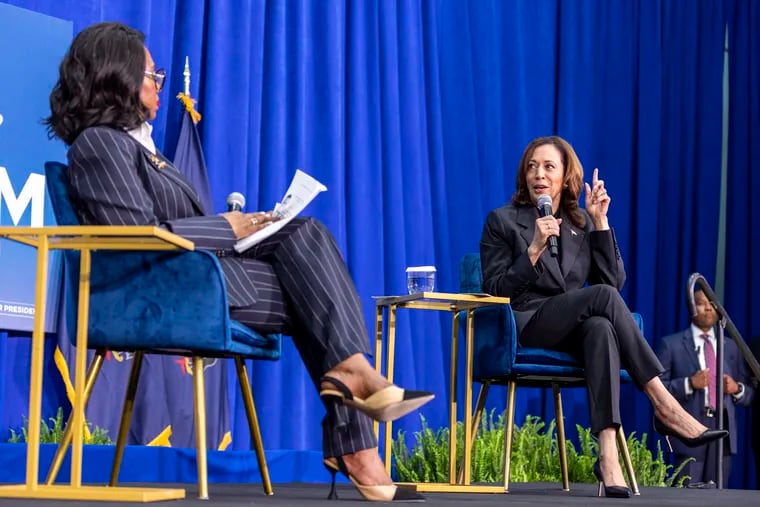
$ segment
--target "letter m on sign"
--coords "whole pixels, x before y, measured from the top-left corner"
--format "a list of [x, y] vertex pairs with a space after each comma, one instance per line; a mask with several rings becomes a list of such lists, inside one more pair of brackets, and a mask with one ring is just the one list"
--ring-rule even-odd
[[44, 223], [45, 179], [43, 175], [31, 173], [18, 195], [16, 195], [6, 168], [0, 165], [0, 220], [2, 217], [3, 202], [10, 214], [13, 225], [18, 225], [26, 209], [31, 207], [31, 216], [30, 225], [33, 227], [42, 227]]

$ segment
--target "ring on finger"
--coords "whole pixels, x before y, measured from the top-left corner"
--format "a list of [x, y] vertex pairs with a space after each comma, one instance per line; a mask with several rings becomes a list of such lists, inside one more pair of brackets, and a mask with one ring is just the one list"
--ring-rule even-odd
[[250, 220], [252, 225], [254, 226], [258, 225], [259, 222], [257, 218], [251, 218]]

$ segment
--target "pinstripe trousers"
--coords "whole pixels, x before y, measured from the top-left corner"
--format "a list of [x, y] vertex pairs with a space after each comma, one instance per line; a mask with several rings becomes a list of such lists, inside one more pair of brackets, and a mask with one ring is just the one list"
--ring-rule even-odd
[[[260, 332], [269, 333], [283, 333], [291, 335], [314, 384], [319, 390], [320, 378], [335, 365], [357, 353], [370, 354], [369, 345], [359, 297], [332, 234], [317, 219], [297, 217], [276, 233], [242, 254], [240, 259], [257, 293], [256, 301], [251, 306], [231, 308], [231, 317]], [[325, 457], [339, 456], [378, 446], [371, 419], [362, 413], [346, 407], [329, 405], [323, 423], [323, 450]]]

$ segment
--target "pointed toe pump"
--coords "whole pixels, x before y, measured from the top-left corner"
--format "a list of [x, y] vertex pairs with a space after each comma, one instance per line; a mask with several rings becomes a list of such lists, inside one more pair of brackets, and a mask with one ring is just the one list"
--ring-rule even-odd
[[631, 495], [631, 490], [625, 486], [608, 486], [604, 483], [599, 460], [597, 459], [593, 466], [593, 472], [599, 482], [598, 496], [601, 497], [603, 491], [605, 497], [612, 498], [629, 498]]
[[434, 394], [430, 392], [405, 390], [394, 385], [390, 385], [374, 393], [365, 399], [354, 396], [348, 387], [340, 381], [332, 377], [326, 376], [321, 378], [321, 383], [329, 383], [334, 387], [320, 390], [320, 397], [325, 399], [352, 407], [366, 414], [374, 420], [382, 422], [392, 421], [399, 418], [420, 407], [434, 398]]
[[336, 479], [336, 473], [340, 472], [350, 480], [364, 499], [369, 501], [390, 502], [424, 502], [425, 498], [413, 489], [403, 487], [395, 485], [362, 485], [349, 473], [342, 457], [338, 456], [333, 458], [327, 458], [323, 460], [324, 466], [331, 474], [331, 488], [327, 499], [338, 499], [335, 483]]
[[689, 438], [679, 434], [677, 431], [668, 426], [658, 418], [655, 415], [654, 420], [654, 429], [663, 436], [664, 436], [668, 445], [670, 452], [673, 452], [669, 439], [670, 435], [676, 437], [688, 447], [697, 447], [726, 437], [730, 433], [726, 430], [710, 430], [708, 429], [696, 437]]

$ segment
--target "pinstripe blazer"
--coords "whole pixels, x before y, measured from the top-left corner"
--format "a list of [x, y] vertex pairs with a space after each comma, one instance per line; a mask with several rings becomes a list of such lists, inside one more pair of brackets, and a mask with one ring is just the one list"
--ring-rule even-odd
[[243, 260], [232, 255], [236, 237], [230, 224], [224, 217], [217, 215], [206, 216], [196, 192], [175, 166], [159, 152], [154, 156], [125, 131], [97, 125], [83, 130], [71, 146], [67, 155], [69, 166], [69, 194], [81, 225], [153, 225], [162, 227], [194, 242], [196, 247], [217, 252], [225, 275], [229, 304], [234, 307], [249, 306], [255, 302], [257, 295], [255, 284], [244, 268]]

